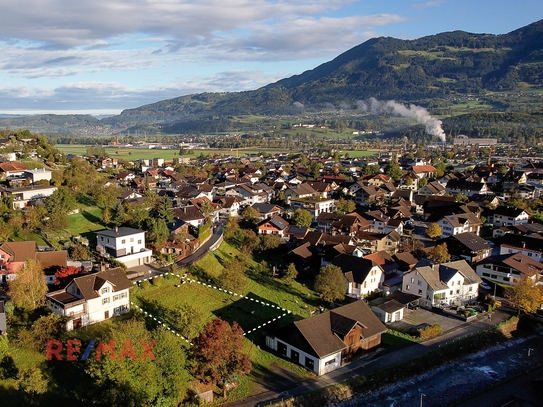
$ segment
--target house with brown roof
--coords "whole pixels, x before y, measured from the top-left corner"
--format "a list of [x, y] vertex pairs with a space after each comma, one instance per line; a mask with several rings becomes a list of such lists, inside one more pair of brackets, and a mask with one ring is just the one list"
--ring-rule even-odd
[[25, 171], [30, 169], [27, 164], [20, 162], [6, 162], [4, 163], [0, 163], [0, 179], [4, 180], [8, 178], [19, 177], [23, 176]]
[[17, 274], [18, 269], [24, 265], [26, 261], [31, 260], [39, 261], [45, 273], [45, 280], [49, 285], [55, 282], [48, 277], [60, 268], [65, 267], [67, 263], [67, 251], [59, 251], [39, 252], [35, 241], [24, 241], [22, 242], [4, 242], [0, 244], [0, 283], [4, 283], [15, 279]]
[[67, 318], [66, 329], [68, 331], [102, 321], [126, 313], [130, 310], [130, 304], [129, 291], [132, 285], [120, 267], [96, 273], [75, 278], [63, 289], [46, 294], [47, 307], [55, 314]]
[[476, 301], [478, 294], [479, 284], [482, 280], [469, 265], [465, 260], [460, 260], [451, 262], [420, 267], [416, 267], [411, 271], [403, 275], [402, 292], [417, 295], [421, 297], [419, 305], [429, 309], [433, 307], [443, 307], [449, 305], [457, 305], [462, 306]]
[[284, 357], [306, 368], [317, 375], [322, 375], [335, 370], [347, 363], [358, 353], [363, 353], [381, 344], [381, 335], [388, 330], [363, 300], [355, 302], [303, 320], [297, 321], [278, 330], [266, 336], [266, 345]]
[[475, 266], [476, 272], [479, 276], [494, 282], [513, 286], [518, 284], [519, 281], [524, 277], [530, 278], [536, 284], [543, 285], [543, 264], [519, 252], [510, 254], [491, 256], [481, 261]]
[[350, 297], [359, 299], [371, 293], [381, 289], [385, 274], [382, 268], [372, 260], [347, 254], [341, 254], [332, 260], [331, 264], [340, 268], [347, 281], [347, 290], [346, 295]]
[[283, 239], [284, 239], [288, 236], [286, 235], [289, 225], [289, 223], [278, 215], [276, 215], [269, 219], [266, 219], [260, 223], [257, 227], [258, 233], [260, 235], [276, 235]]

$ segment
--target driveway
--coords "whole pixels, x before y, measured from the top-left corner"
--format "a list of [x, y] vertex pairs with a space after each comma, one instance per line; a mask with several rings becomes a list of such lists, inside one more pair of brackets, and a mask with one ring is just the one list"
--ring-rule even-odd
[[420, 308], [416, 310], [404, 310], [404, 316], [403, 320], [395, 322], [389, 325], [394, 329], [404, 332], [408, 332], [410, 328], [417, 326], [424, 323], [432, 325], [436, 324], [442, 327], [443, 332], [446, 332], [465, 324], [465, 321], [446, 314], [440, 314], [432, 312], [423, 308]]

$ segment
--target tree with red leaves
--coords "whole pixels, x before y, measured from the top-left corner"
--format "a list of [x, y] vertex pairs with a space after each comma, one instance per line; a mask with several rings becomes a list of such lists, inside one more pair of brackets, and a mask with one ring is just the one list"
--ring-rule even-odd
[[68, 267], [64, 267], [55, 273], [55, 285], [59, 285], [65, 283], [67, 279], [71, 278], [80, 274], [81, 274], [82, 270], [83, 269], [79, 267], [69, 266]]
[[252, 367], [249, 356], [243, 352], [244, 346], [243, 330], [235, 321], [231, 327], [229, 323], [219, 318], [217, 318], [205, 325], [203, 332], [193, 341], [194, 345], [191, 349], [191, 357], [189, 358], [194, 364], [191, 370], [192, 374], [203, 382], [209, 383], [222, 387], [223, 391], [223, 395], [226, 399], [227, 382], [237, 376], [243, 376], [249, 373]]

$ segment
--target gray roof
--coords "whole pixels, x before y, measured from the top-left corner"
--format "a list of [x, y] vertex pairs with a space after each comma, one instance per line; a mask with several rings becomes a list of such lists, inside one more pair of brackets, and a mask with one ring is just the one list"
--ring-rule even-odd
[[473, 233], [469, 232], [464, 232], [466, 233], [461, 233], [453, 236], [452, 238], [457, 240], [465, 246], [470, 250], [474, 252], [491, 249], [491, 246], [488, 241], [480, 237]]
[[143, 233], [144, 231], [137, 229], [126, 227], [119, 227], [119, 228], [108, 230], [97, 231], [96, 234], [98, 235], [102, 235], [115, 238], [120, 237], [127, 236], [139, 233]]

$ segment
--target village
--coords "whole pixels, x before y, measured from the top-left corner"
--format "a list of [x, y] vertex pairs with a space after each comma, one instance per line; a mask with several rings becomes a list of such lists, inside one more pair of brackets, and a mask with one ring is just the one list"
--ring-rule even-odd
[[[221, 304], [232, 302], [231, 308], [212, 312], [240, 325], [263, 350], [319, 376], [337, 370], [384, 347], [383, 336], [395, 329], [418, 340], [439, 337], [447, 328], [432, 320], [410, 324], [419, 308], [463, 322], [488, 320], [504, 301], [513, 312], [537, 314], [541, 309], [543, 247], [540, 196], [543, 185], [543, 159], [499, 156], [495, 152], [508, 146], [459, 143], [448, 149], [377, 151], [360, 159], [329, 152], [242, 154], [173, 159], [170, 163], [161, 157], [127, 161], [108, 156], [87, 155], [42, 159], [45, 145], [39, 138], [14, 136], [4, 143], [18, 145], [25, 154], [7, 154], [0, 166], [1, 188], [6, 233], [0, 248], [0, 333], [10, 336], [10, 316], [6, 314], [20, 271], [37, 264], [47, 289], [41, 301], [54, 314], [62, 318], [62, 329], [70, 333], [139, 311], [152, 314], [151, 297], [158, 308], [167, 289], [193, 290], [196, 283], [221, 294]], [[284, 311], [282, 321], [270, 315], [254, 320], [261, 310], [236, 311], [234, 295]], [[188, 343], [199, 335], [205, 316], [197, 327], [184, 324], [162, 313]], [[92, 229], [72, 233], [70, 220], [81, 215], [94, 223]], [[275, 287], [273, 297], [254, 289], [254, 282]], [[519, 301], [514, 292], [533, 293], [528, 305]], [[32, 231], [41, 239], [21, 239]], [[280, 290], [290, 295], [286, 306]]]

